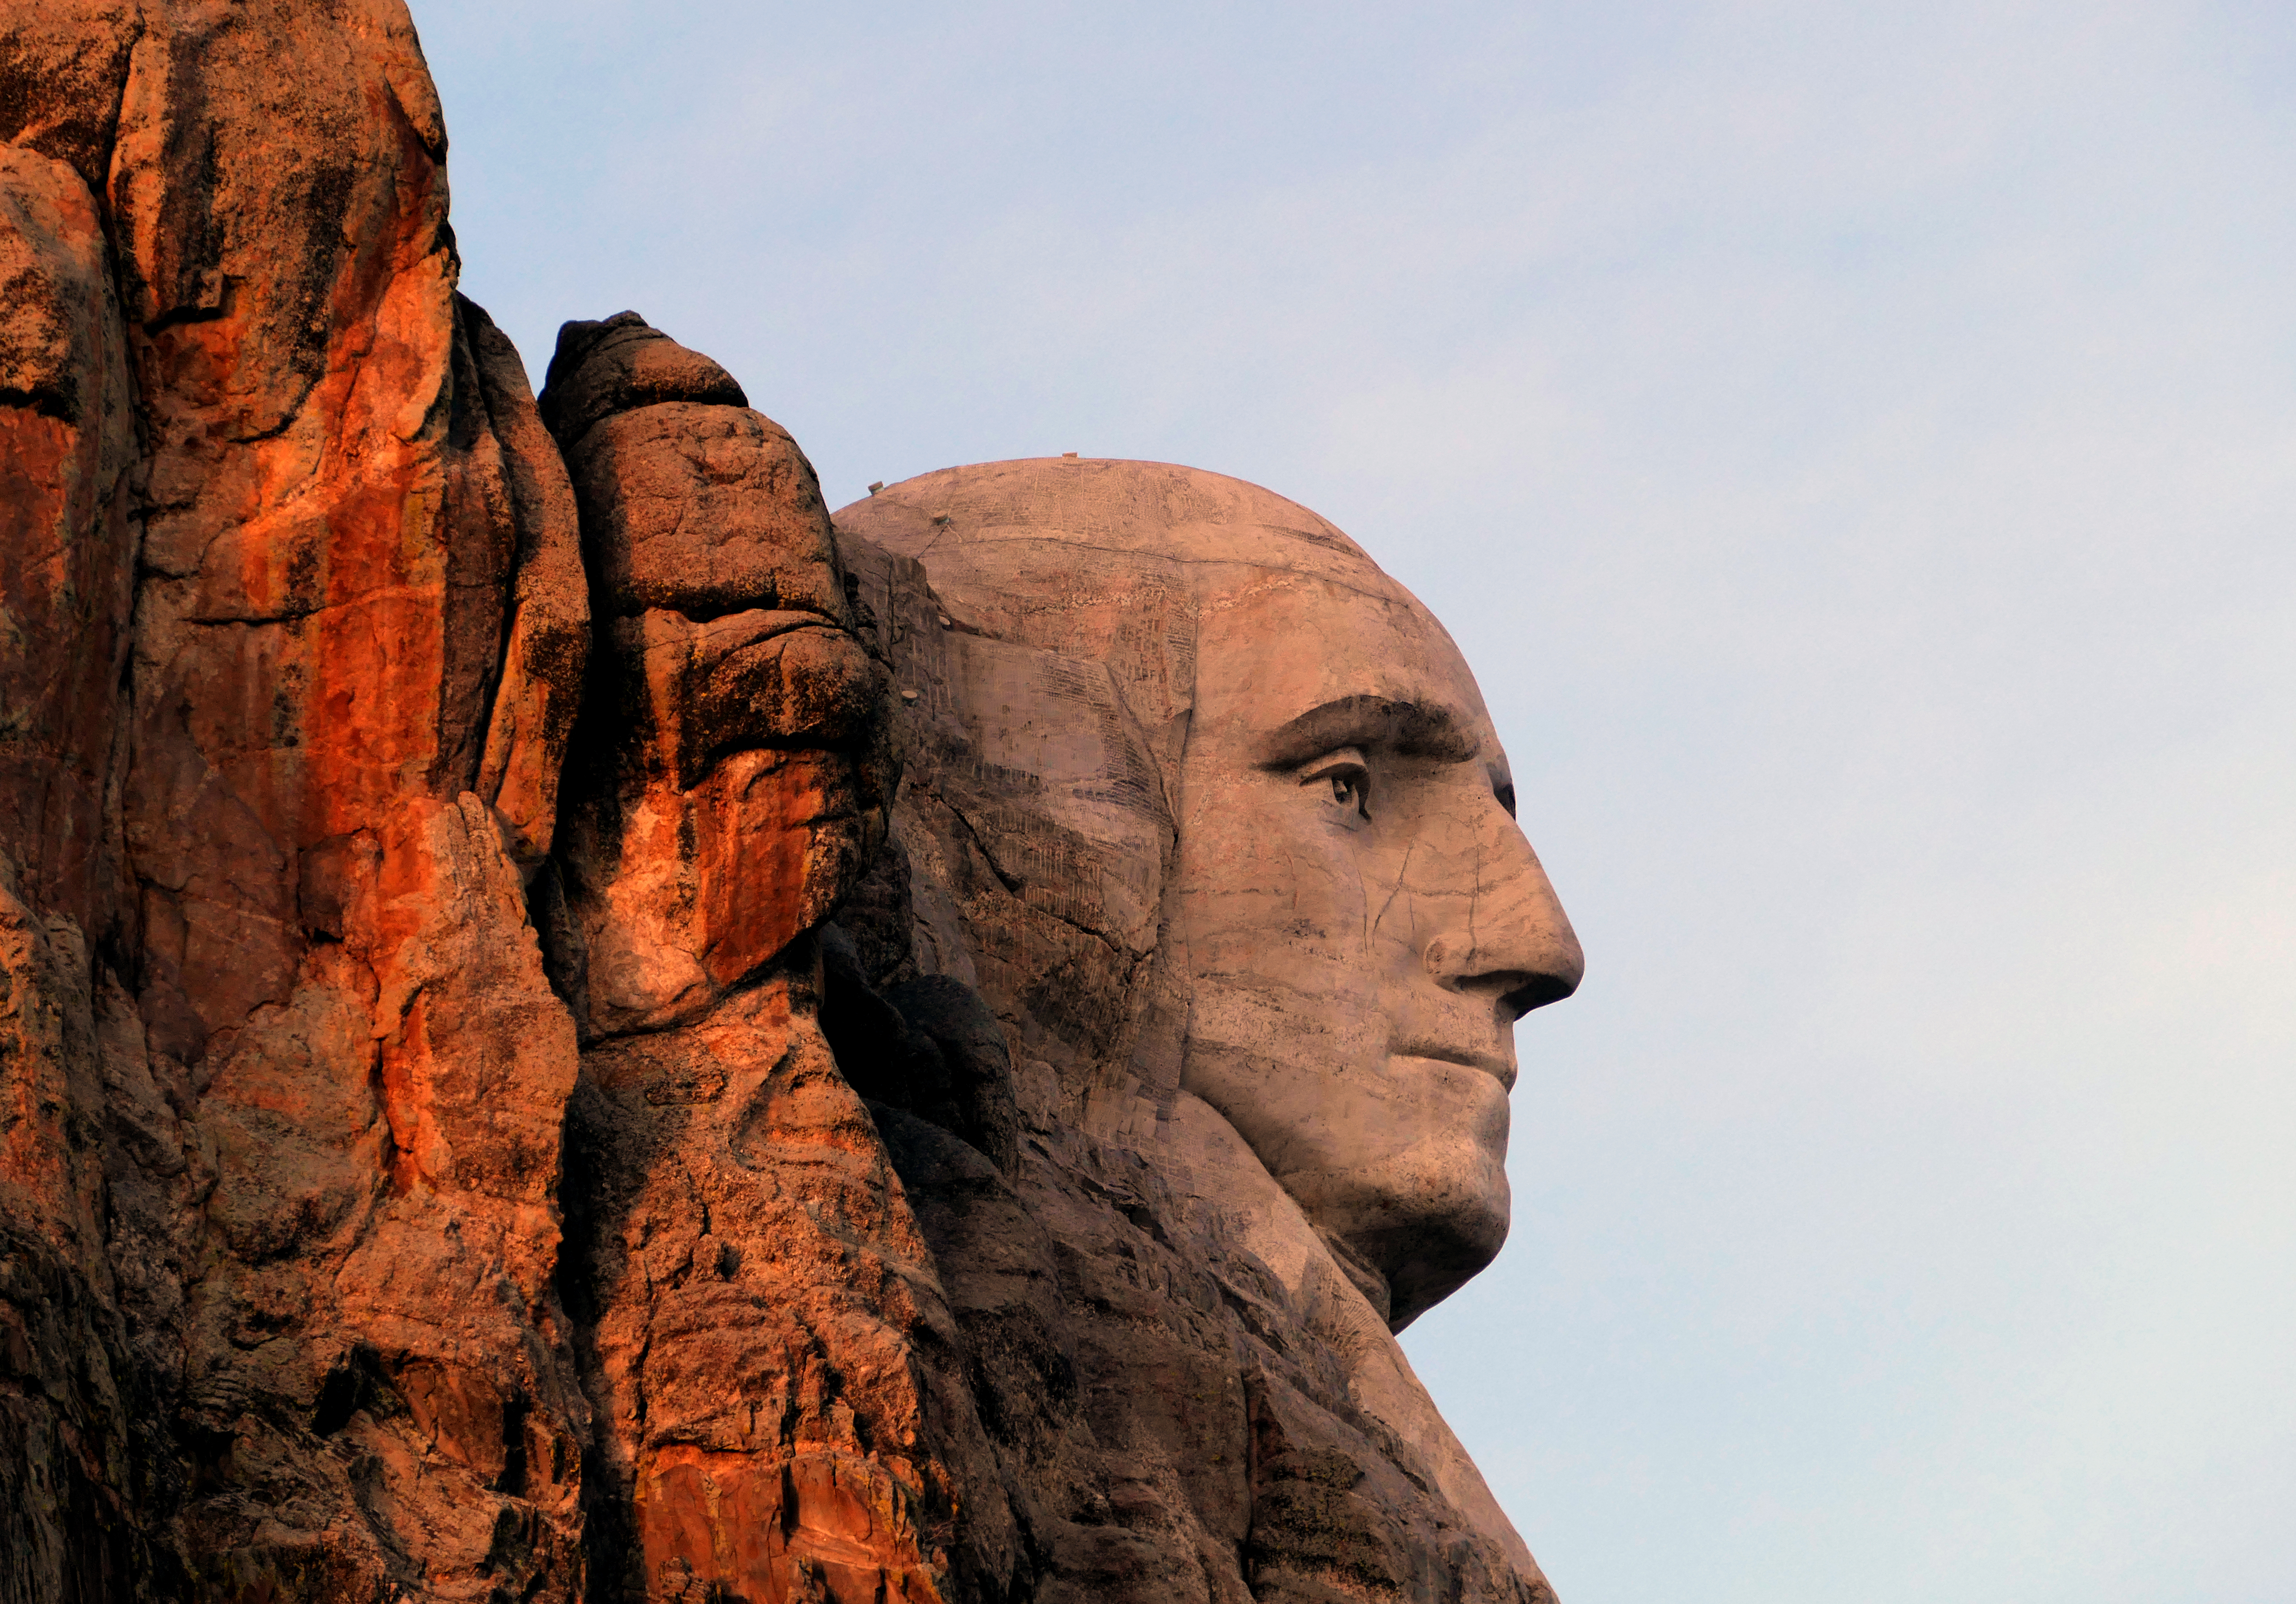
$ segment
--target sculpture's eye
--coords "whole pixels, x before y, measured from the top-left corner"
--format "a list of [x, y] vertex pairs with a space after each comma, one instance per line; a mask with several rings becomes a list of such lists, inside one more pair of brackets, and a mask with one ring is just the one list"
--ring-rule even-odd
[[1308, 765], [1300, 773], [1300, 782], [1305, 788], [1326, 799], [1324, 805], [1340, 822], [1351, 825], [1368, 819], [1372, 776], [1362, 754], [1354, 749], [1348, 749]]

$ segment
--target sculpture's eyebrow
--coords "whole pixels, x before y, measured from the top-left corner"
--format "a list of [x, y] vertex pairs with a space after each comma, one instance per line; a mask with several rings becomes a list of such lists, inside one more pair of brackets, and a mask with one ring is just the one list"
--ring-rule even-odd
[[1360, 695], [1335, 700], [1298, 716], [1261, 740], [1260, 766], [1274, 769], [1292, 767], [1339, 748], [1381, 749], [1444, 762], [1465, 762], [1479, 752], [1480, 741], [1457, 714], [1439, 705]]

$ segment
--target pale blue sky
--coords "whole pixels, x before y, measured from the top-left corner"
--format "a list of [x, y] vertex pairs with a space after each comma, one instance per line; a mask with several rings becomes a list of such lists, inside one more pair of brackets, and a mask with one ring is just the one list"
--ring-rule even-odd
[[1188, 462], [1269, 485], [1346, 528], [1447, 621], [1488, 693], [1540, 848], [1590, 951], [1584, 992], [1521, 1028], [1514, 1238], [1494, 1270], [1409, 1333], [1411, 1354], [1570, 1604], [2088, 1604], [2097, 1597], [2271, 1604], [2296, 1597], [2296, 12], [2267, 5], [1853, 4], [725, 6], [414, 0], [447, 109], [465, 282], [542, 372], [557, 322], [631, 307], [726, 364], [808, 450], [833, 501], [949, 462], [1069, 451]]

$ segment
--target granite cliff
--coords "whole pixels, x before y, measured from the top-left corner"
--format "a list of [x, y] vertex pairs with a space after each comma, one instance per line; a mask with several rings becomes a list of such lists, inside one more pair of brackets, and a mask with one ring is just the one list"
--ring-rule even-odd
[[[1407, 1047], [1432, 1107], [1486, 1109], [1473, 1138], [1387, 1185], [1378, 1155], [1295, 1160], [1298, 1109], [1234, 1092], [1250, 1028], [1218, 1026], [1221, 953], [1254, 929], [1179, 798], [1270, 774], [1365, 840], [1342, 777], [1278, 756], [1206, 770], [1228, 591], [1190, 578], [1200, 545], [1275, 585], [1391, 586], [1342, 536], [1279, 497], [1189, 471], [1054, 461], [925, 476], [834, 516], [802, 452], [723, 368], [628, 314], [565, 325], [538, 399], [512, 346], [458, 290], [441, 109], [399, 0], [47, 0], [0, 12], [0, 1600], [1539, 1600], [1552, 1592], [1396, 1349], [1390, 1332], [1494, 1252], [1488, 1107], [1513, 1050]], [[1449, 758], [1397, 692], [1340, 698], [1386, 723], [1340, 743], [1394, 798], [1424, 794], [1408, 974], [1482, 1035], [1576, 984], [1578, 951], [1521, 839], [1468, 679]], [[1484, 934], [1446, 948], [1438, 931], [1467, 864]], [[1439, 629], [1398, 590], [1379, 602], [1423, 657]], [[1293, 910], [1283, 942], [1312, 958], [1330, 941]]]

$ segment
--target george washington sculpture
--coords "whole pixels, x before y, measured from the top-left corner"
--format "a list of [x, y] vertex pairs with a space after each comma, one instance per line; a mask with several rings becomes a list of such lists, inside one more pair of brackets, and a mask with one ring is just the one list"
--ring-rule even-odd
[[1426, 611], [1314, 513], [1237, 480], [1158, 464], [1057, 459], [947, 470], [831, 513], [805, 454], [722, 368], [629, 315], [565, 325], [538, 398], [517, 350], [458, 290], [442, 113], [403, 0], [176, 6], [55, 0], [0, 17], [0, 1604], [55, 1599], [1079, 1604], [1552, 1601], [1544, 1576], [1408, 1367], [1392, 1335], [1488, 1264], [1503, 1239], [1513, 1023], [1577, 984], [1578, 947], [1513, 816], [1507, 764], [1461, 656]]

